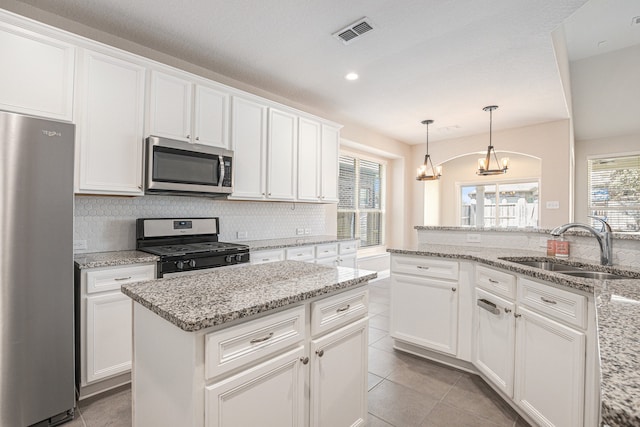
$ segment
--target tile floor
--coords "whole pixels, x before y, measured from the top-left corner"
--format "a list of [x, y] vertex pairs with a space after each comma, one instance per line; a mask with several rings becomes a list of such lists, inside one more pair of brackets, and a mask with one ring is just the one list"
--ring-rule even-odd
[[[368, 427], [407, 427], [411, 426], [430, 427], [446, 426], [451, 427], [524, 427], [529, 426], [492, 389], [476, 376], [394, 350], [389, 335], [389, 278], [371, 282], [370, 293], [369, 366], [369, 418]], [[64, 427], [131, 427], [131, 394], [129, 386], [125, 386], [97, 397], [80, 402], [76, 419]]]

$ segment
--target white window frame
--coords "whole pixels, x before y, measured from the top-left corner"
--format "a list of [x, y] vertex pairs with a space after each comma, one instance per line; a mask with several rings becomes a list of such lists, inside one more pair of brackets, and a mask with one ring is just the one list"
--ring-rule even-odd
[[[386, 218], [387, 166], [387, 161], [386, 159], [357, 152], [341, 148], [339, 152], [339, 156], [346, 156], [377, 163], [381, 165], [380, 201], [380, 209], [361, 209], [357, 206], [358, 202], [357, 197], [355, 210], [357, 219], [359, 212], [380, 212], [381, 216], [380, 233], [380, 245], [362, 247], [358, 249], [358, 255], [363, 256], [380, 253], [381, 248], [384, 249], [386, 244]], [[360, 226], [359, 221], [356, 221], [356, 229], [353, 237], [360, 243]], [[351, 212], [351, 210], [340, 209], [337, 205], [336, 210], [336, 215], [340, 212]], [[356, 168], [356, 182], [358, 179], [359, 168]]]
[[[541, 215], [542, 186], [540, 177], [522, 177], [524, 178], [510, 179], [489, 180], [479, 181], [477, 180], [456, 182], [456, 225], [462, 227], [467, 227], [470, 229], [483, 228], [476, 226], [462, 225], [461, 210], [462, 206], [461, 193], [461, 189], [463, 186], [496, 185], [497, 190], [496, 195], [498, 193], [500, 185], [504, 185], [537, 182], [538, 186], [538, 211], [537, 218], [538, 228], [540, 227]], [[498, 225], [490, 228], [505, 228]], [[496, 225], [498, 222], [497, 217], [496, 219]]]

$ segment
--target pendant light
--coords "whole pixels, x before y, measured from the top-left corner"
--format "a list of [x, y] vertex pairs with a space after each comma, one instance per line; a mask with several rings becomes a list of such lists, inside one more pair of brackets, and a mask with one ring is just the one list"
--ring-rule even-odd
[[441, 177], [442, 173], [442, 167], [440, 166], [434, 167], [429, 154], [429, 137], [428, 130], [429, 124], [431, 124], [435, 121], [431, 120], [424, 120], [420, 123], [425, 124], [427, 129], [426, 134], [426, 154], [424, 158], [424, 163], [417, 170], [417, 175], [416, 180], [421, 181], [437, 180]]
[[[507, 172], [509, 159], [506, 157], [502, 158], [500, 162], [498, 159], [495, 150], [492, 144], [492, 112], [499, 107], [497, 106], [487, 106], [482, 109], [485, 111], [489, 111], [490, 115], [490, 139], [489, 144], [485, 158], [478, 159], [478, 169], [476, 173], [483, 176], [503, 174]], [[491, 168], [492, 155], [495, 160], [495, 169]]]

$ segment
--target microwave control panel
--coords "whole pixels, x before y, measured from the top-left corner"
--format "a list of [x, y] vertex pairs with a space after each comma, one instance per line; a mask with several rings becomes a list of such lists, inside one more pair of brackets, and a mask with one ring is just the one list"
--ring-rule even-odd
[[221, 184], [223, 187], [231, 187], [232, 185], [232, 161], [231, 157], [223, 157], [224, 172], [224, 176], [223, 181]]

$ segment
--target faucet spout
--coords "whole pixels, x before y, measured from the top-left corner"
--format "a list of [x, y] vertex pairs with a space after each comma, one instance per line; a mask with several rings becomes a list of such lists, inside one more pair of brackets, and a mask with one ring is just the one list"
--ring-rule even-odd
[[574, 228], [580, 228], [588, 231], [596, 238], [600, 248], [600, 261], [602, 265], [613, 265], [612, 258], [613, 258], [612, 251], [612, 231], [610, 226], [605, 220], [595, 217], [591, 217], [602, 222], [603, 224], [603, 231], [599, 232], [594, 228], [586, 224], [578, 223], [569, 223], [555, 228], [551, 231], [551, 235], [558, 237], [568, 230]]

